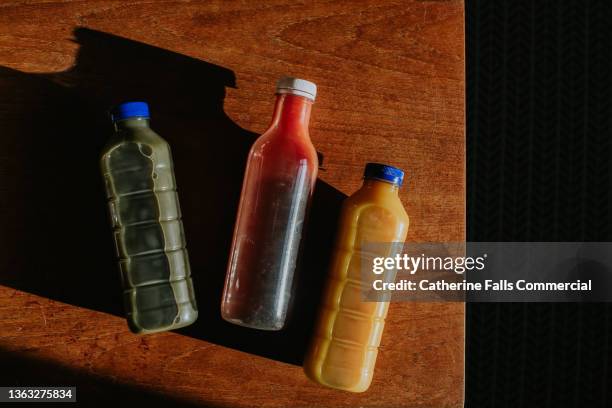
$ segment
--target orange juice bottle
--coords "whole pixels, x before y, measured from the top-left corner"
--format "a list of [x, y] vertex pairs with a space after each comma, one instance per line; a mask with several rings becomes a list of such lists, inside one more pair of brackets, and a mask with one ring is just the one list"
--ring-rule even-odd
[[404, 173], [397, 168], [369, 162], [366, 166], [363, 186], [343, 203], [340, 222], [326, 288], [314, 333], [304, 364], [304, 369], [309, 378], [325, 386], [355, 392], [365, 392], [370, 385], [388, 308], [388, 302], [367, 302], [362, 299], [362, 266], [371, 265], [372, 256], [394, 256], [393, 249], [405, 241], [409, 223], [409, 219], [398, 196]]

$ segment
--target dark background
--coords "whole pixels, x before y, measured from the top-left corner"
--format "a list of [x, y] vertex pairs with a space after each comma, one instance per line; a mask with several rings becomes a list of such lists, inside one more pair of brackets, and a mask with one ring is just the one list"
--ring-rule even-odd
[[[612, 44], [608, 29], [612, 23], [612, 3], [603, 1], [514, 1], [500, 2], [467, 0], [466, 4], [467, 124], [467, 239], [474, 241], [612, 241], [612, 86]], [[467, 304], [466, 407], [612, 407], [610, 395], [612, 373], [611, 340], [612, 316], [610, 304]]]

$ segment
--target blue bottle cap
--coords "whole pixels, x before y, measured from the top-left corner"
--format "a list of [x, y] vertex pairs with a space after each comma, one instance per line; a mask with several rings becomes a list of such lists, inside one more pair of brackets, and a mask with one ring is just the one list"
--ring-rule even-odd
[[401, 187], [403, 181], [404, 175], [403, 171], [395, 167], [378, 163], [367, 163], [365, 169], [364, 178], [369, 179], [373, 179], [380, 180], [394, 184]]
[[140, 117], [149, 118], [149, 108], [147, 102], [133, 101], [131, 102], [125, 102], [118, 105], [114, 107], [111, 111], [111, 118], [113, 122], [120, 120], [136, 117]]

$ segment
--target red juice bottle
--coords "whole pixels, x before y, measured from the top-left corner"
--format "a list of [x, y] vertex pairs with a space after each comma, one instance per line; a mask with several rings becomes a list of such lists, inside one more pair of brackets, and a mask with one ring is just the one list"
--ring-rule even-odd
[[298, 78], [282, 78], [277, 82], [275, 107], [272, 122], [267, 131], [256, 140], [249, 153], [239, 206], [221, 306], [222, 317], [227, 321], [240, 325], [263, 330], [280, 330], [284, 325], [292, 297], [294, 273], [306, 214], [317, 176], [318, 162], [316, 151], [309, 137], [308, 125], [312, 106], [316, 95], [316, 84]]

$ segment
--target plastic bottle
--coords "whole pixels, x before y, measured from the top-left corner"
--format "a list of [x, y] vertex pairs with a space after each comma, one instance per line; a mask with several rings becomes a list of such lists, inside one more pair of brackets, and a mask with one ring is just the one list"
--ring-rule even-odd
[[309, 137], [308, 125], [313, 101], [316, 95], [316, 85], [310, 82], [294, 78], [283, 78], [277, 82], [276, 90], [277, 96], [272, 122], [267, 131], [256, 140], [249, 153], [239, 206], [221, 306], [222, 317], [227, 321], [240, 325], [263, 330], [279, 330], [284, 326], [292, 297], [294, 274], [305, 218], [316, 179], [318, 164], [316, 152]]
[[372, 257], [383, 256], [393, 256], [405, 241], [409, 223], [409, 219], [398, 196], [398, 191], [403, 179], [403, 171], [393, 167], [369, 162], [366, 167], [363, 186], [343, 203], [340, 218], [340, 222], [328, 277], [328, 281], [314, 334], [304, 364], [304, 369], [308, 377], [324, 386], [355, 392], [363, 392], [370, 386], [389, 302], [363, 302], [361, 289], [364, 284], [361, 273], [362, 265], [370, 265]]
[[184, 327], [194, 322], [198, 316], [177, 193], [170, 148], [167, 142], [149, 128], [149, 106], [143, 102], [126, 102], [115, 107], [112, 112], [115, 134], [110, 140], [101, 157], [101, 166], [106, 188], [123, 286], [127, 321], [130, 328], [134, 333], [151, 333]]

